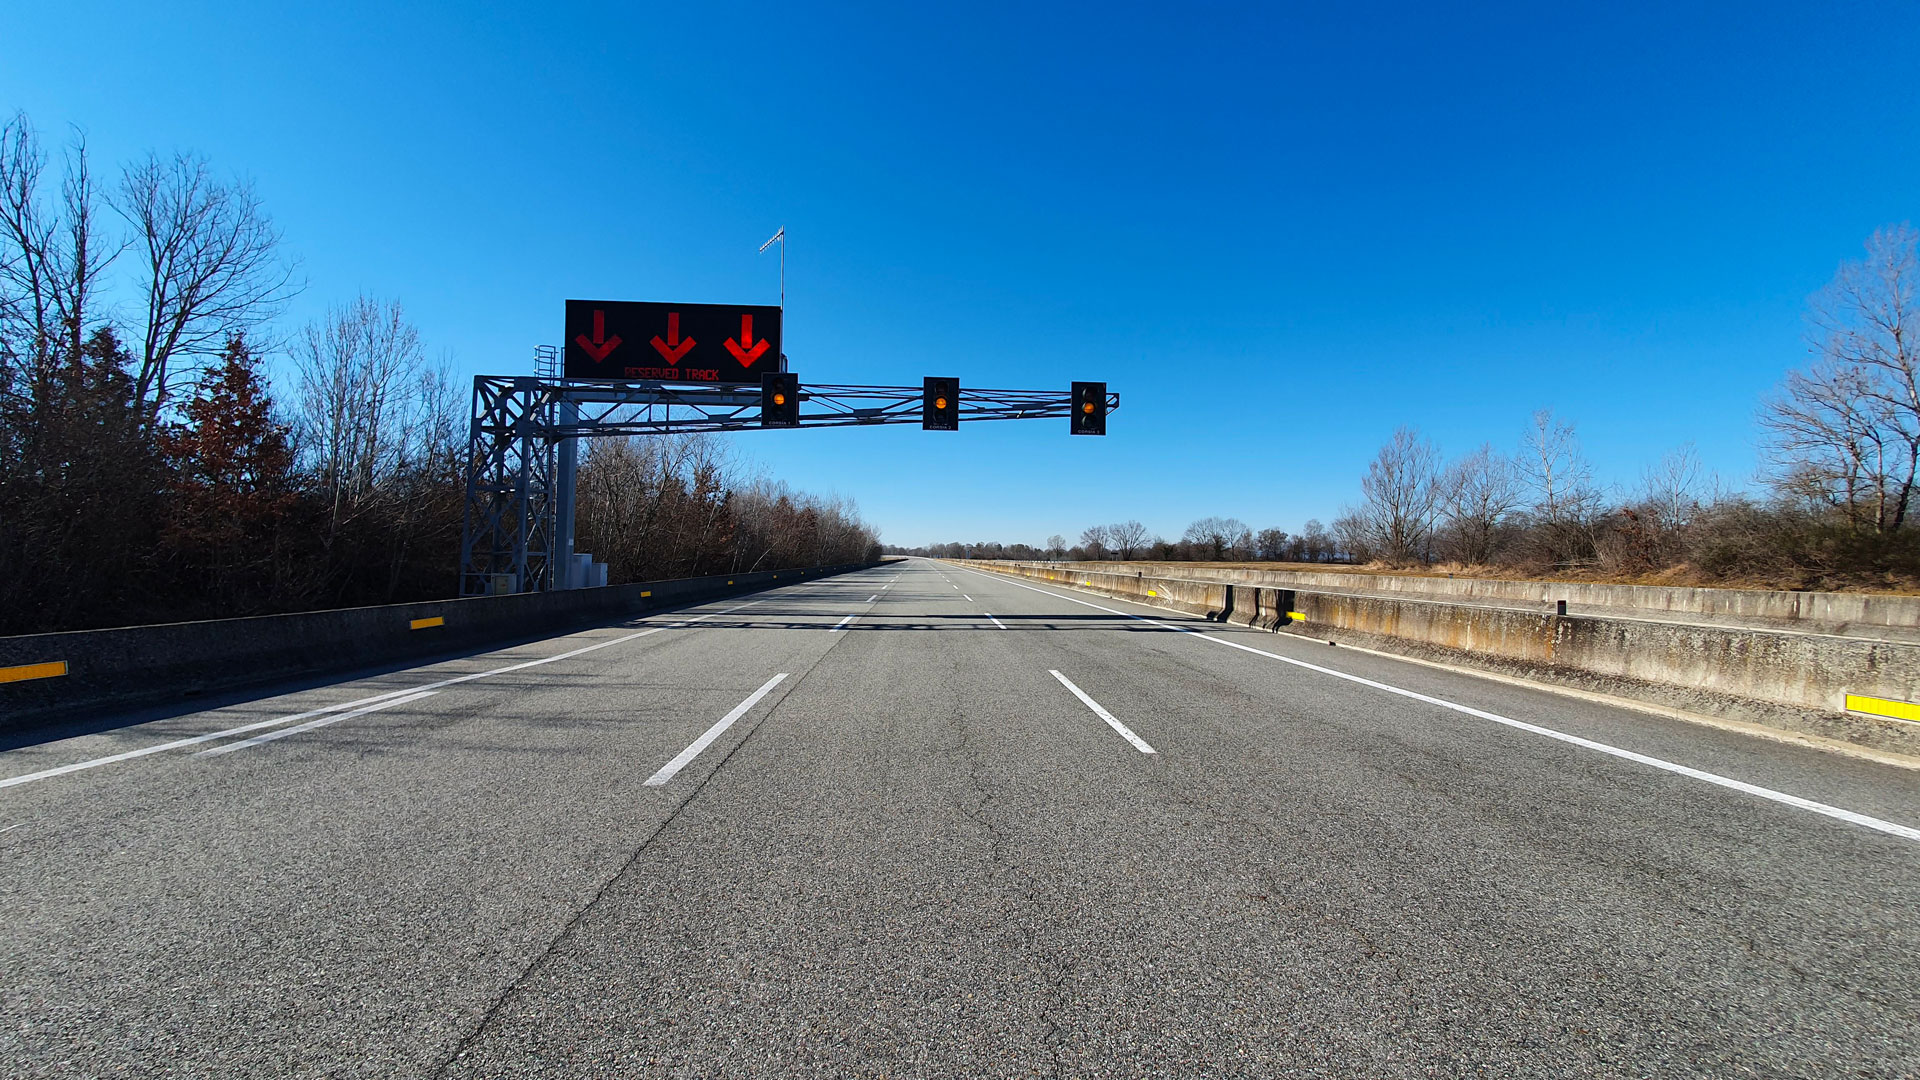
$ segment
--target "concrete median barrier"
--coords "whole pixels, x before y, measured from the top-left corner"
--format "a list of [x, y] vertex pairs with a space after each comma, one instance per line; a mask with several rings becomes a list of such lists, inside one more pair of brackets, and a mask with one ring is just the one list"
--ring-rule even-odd
[[[1786, 628], [1872, 637], [1877, 631], [1911, 632], [1920, 627], [1920, 596], [1676, 586], [1653, 586], [1353, 572], [1282, 570], [1183, 563], [1123, 562], [1088, 562], [1071, 564], [1077, 572], [1135, 575], [1328, 592], [1354, 592], [1443, 601], [1466, 601], [1496, 605], [1548, 606], [1563, 600], [1574, 608], [1627, 610], [1679, 619], [1694, 615], [1711, 621], [1771, 623]], [[1043, 563], [991, 563], [995, 566], [1051, 566]]]
[[594, 588], [0, 638], [0, 730], [11, 730], [107, 710], [164, 704], [207, 693], [419, 659], [725, 597], [861, 569], [873, 564], [851, 565], [678, 579]]
[[1189, 580], [1028, 564], [964, 561], [961, 565], [1175, 610], [1263, 630], [1289, 632], [1572, 687], [1700, 714], [1834, 739], [1891, 752], [1920, 756], [1920, 723], [1899, 718], [1920, 709], [1920, 644], [1787, 630], [1614, 617], [1573, 616], [1413, 597], [1371, 596]]

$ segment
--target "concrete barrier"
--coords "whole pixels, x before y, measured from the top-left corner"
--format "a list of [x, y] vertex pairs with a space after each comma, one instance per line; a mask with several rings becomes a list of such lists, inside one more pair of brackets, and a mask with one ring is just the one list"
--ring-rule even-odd
[[[962, 565], [1137, 601], [1267, 630], [1290, 632], [1569, 686], [1693, 712], [1841, 740], [1893, 752], [1920, 756], [1920, 724], [1893, 718], [1920, 700], [1920, 644], [1769, 629], [1626, 618], [1575, 616], [1424, 599], [1220, 584], [1023, 564], [968, 561]], [[1863, 699], [1888, 707], [1871, 716], [1858, 710]], [[1207, 590], [1208, 605], [1192, 603], [1197, 590]]]
[[860, 569], [872, 564], [852, 565], [680, 579], [576, 590], [498, 596], [0, 638], [0, 731], [105, 709], [157, 705], [210, 692], [399, 662], [522, 638]]
[[1547, 605], [1562, 599], [1574, 607], [1634, 609], [1648, 613], [1795, 624], [1820, 632], [1864, 631], [1878, 626], [1908, 631], [1920, 626], [1920, 596], [1665, 586], [1642, 586], [1435, 576], [1277, 570], [1242, 567], [1217, 567], [1186, 563], [1089, 562], [1069, 564], [1027, 563], [992, 563], [1070, 569], [1074, 572], [1119, 574], [1310, 590], [1316, 592], [1365, 592], [1427, 599]]

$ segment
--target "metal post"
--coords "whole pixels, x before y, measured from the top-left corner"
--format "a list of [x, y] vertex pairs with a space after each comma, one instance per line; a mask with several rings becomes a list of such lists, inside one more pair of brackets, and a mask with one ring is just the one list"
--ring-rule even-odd
[[[578, 578], [574, 565], [575, 525], [575, 484], [579, 438], [570, 436], [559, 440], [556, 485], [554, 497], [556, 520], [553, 544], [555, 551], [554, 582], [557, 589], [582, 588], [586, 583]], [[569, 426], [579, 423], [579, 405], [569, 398], [563, 398], [557, 405], [559, 424]]]

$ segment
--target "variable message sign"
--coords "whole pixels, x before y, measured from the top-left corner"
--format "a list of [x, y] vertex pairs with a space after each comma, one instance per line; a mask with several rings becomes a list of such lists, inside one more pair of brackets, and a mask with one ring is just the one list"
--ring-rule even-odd
[[782, 308], [775, 306], [696, 304], [618, 301], [567, 300], [563, 376], [568, 379], [635, 380], [719, 384], [761, 384], [763, 376], [781, 371]]

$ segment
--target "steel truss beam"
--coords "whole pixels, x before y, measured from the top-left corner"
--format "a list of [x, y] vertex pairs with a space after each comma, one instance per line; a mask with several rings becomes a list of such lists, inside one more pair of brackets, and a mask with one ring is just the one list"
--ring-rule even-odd
[[[758, 388], [689, 386], [642, 382], [613, 384], [532, 377], [477, 376], [467, 466], [467, 492], [461, 555], [461, 595], [545, 590], [554, 586], [555, 562], [569, 553], [555, 551], [557, 487], [554, 446], [563, 439], [650, 434], [792, 429], [762, 428]], [[802, 383], [800, 428], [918, 423], [921, 419], [922, 387], [811, 385]], [[963, 388], [958, 398], [961, 421], [1063, 418], [1071, 415], [1071, 392]], [[1108, 412], [1119, 408], [1119, 394], [1108, 394]]]

